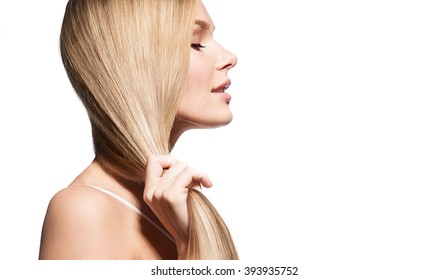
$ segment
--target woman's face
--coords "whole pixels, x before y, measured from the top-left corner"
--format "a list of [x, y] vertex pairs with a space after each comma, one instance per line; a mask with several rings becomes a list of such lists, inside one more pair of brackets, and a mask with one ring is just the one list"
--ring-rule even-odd
[[232, 113], [229, 107], [231, 96], [226, 91], [230, 85], [230, 81], [227, 75], [228, 70], [235, 66], [237, 62], [236, 56], [219, 45], [213, 38], [214, 24], [202, 2], [200, 2], [193, 31], [191, 46], [190, 63], [187, 82], [186, 91], [177, 113], [174, 127], [175, 129], [184, 131], [191, 128], [201, 128], [216, 127], [228, 124], [232, 119]]

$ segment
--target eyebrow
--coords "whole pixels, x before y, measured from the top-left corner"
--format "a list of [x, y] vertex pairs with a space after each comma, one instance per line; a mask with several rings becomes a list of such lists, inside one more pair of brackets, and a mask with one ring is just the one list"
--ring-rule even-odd
[[202, 30], [209, 30], [210, 28], [210, 24], [207, 22], [203, 20], [197, 20], [199, 19], [195, 20], [195, 24], [199, 25]]

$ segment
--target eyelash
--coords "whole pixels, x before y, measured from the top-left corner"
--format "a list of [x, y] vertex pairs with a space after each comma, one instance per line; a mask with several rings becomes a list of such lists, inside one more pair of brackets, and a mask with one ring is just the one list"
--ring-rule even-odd
[[191, 44], [191, 48], [195, 49], [196, 51], [200, 51], [200, 49], [207, 47], [200, 44]]

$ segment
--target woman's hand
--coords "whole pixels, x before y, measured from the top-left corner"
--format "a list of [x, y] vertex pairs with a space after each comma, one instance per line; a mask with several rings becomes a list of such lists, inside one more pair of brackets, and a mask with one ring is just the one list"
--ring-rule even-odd
[[163, 225], [173, 237], [175, 239], [179, 257], [181, 259], [185, 258], [188, 239], [188, 225], [187, 196], [190, 188], [211, 187], [212, 184], [206, 173], [190, 167], [184, 162], [178, 162], [172, 155], [151, 155], [148, 160], [146, 171], [146, 180], [144, 194], [144, 199]]

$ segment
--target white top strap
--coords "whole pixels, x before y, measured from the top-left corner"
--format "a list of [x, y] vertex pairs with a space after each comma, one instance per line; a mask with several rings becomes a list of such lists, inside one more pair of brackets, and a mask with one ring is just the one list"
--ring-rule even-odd
[[112, 197], [118, 201], [125, 205], [135, 212], [141, 216], [164, 235], [172, 242], [175, 244], [176, 243], [172, 236], [163, 228], [156, 223], [149, 217], [146, 215], [139, 209], [123, 198], [112, 192], [108, 190], [98, 187], [91, 185], [84, 184], [82, 185], [87, 186], [93, 188], [106, 194]]

